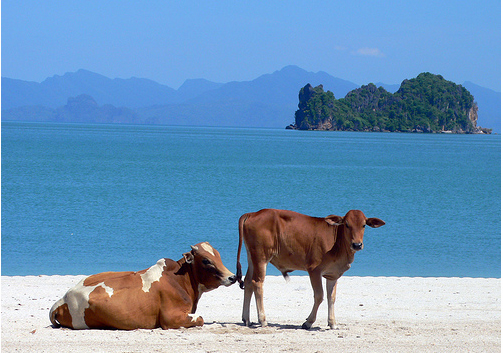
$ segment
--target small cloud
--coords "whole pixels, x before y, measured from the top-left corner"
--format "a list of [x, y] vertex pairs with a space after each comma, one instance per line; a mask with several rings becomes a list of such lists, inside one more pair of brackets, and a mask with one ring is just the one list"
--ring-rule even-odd
[[386, 56], [377, 48], [372, 48], [364, 47], [359, 49], [358, 49], [355, 54], [363, 56], [382, 57]]

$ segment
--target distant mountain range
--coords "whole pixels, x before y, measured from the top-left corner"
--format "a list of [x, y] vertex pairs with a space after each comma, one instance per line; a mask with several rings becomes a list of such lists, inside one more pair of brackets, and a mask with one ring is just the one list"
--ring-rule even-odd
[[[315, 73], [304, 70], [296, 66], [287, 66], [271, 74], [265, 74], [251, 81], [217, 83], [202, 79], [188, 80], [177, 90], [151, 80], [139, 78], [121, 79], [113, 79], [85, 70], [53, 76], [40, 83], [2, 77], [2, 120], [129, 123], [179, 125], [232, 126], [255, 127], [275, 127], [282, 128], [294, 122], [294, 117], [299, 101], [299, 90], [308, 83], [314, 86], [322, 84], [325, 90], [331, 90], [336, 98], [344, 98], [348, 92], [359, 87], [357, 84], [334, 77], [322, 71]], [[501, 104], [500, 93], [481, 87], [466, 81], [463, 85], [472, 93], [479, 108], [479, 125], [501, 133]], [[401, 86], [375, 83], [390, 92], [395, 92]], [[99, 118], [91, 120], [95, 112]]]

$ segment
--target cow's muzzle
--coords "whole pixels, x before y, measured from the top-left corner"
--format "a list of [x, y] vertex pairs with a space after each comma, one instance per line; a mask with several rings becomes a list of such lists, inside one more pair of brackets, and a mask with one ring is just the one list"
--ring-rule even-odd
[[231, 275], [233, 276], [226, 277], [222, 282], [223, 285], [225, 286], [229, 286], [233, 284], [237, 281], [237, 276], [235, 275]]
[[353, 251], [358, 251], [363, 249], [363, 243], [352, 243], [351, 247]]

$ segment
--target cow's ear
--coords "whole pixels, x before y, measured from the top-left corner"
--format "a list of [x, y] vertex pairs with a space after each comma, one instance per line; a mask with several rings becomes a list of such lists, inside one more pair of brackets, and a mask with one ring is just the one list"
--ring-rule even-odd
[[378, 218], [368, 218], [366, 222], [366, 224], [373, 228], [377, 228], [382, 226], [385, 225], [385, 222]]
[[194, 256], [192, 252], [186, 252], [188, 253], [184, 253], [183, 255], [185, 259], [186, 263], [191, 264], [193, 262], [194, 258]]
[[325, 216], [325, 221], [330, 225], [334, 226], [341, 225], [343, 221], [343, 217], [338, 216], [334, 215], [330, 215], [326, 217]]

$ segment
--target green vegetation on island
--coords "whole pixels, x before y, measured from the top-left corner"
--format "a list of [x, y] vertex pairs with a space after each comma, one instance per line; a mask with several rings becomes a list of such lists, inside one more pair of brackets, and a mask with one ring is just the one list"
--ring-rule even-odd
[[286, 128], [305, 130], [367, 131], [386, 132], [422, 132], [485, 133], [491, 133], [491, 129], [477, 128], [478, 110], [477, 104], [469, 91], [462, 86], [446, 80], [442, 76], [429, 73], [422, 73], [416, 78], [403, 81], [397, 93], [391, 93], [371, 83], [349, 92], [344, 98], [336, 99], [331, 91], [325, 92], [322, 85], [313, 88], [310, 84], [300, 89], [298, 109], [295, 114], [295, 123]]

